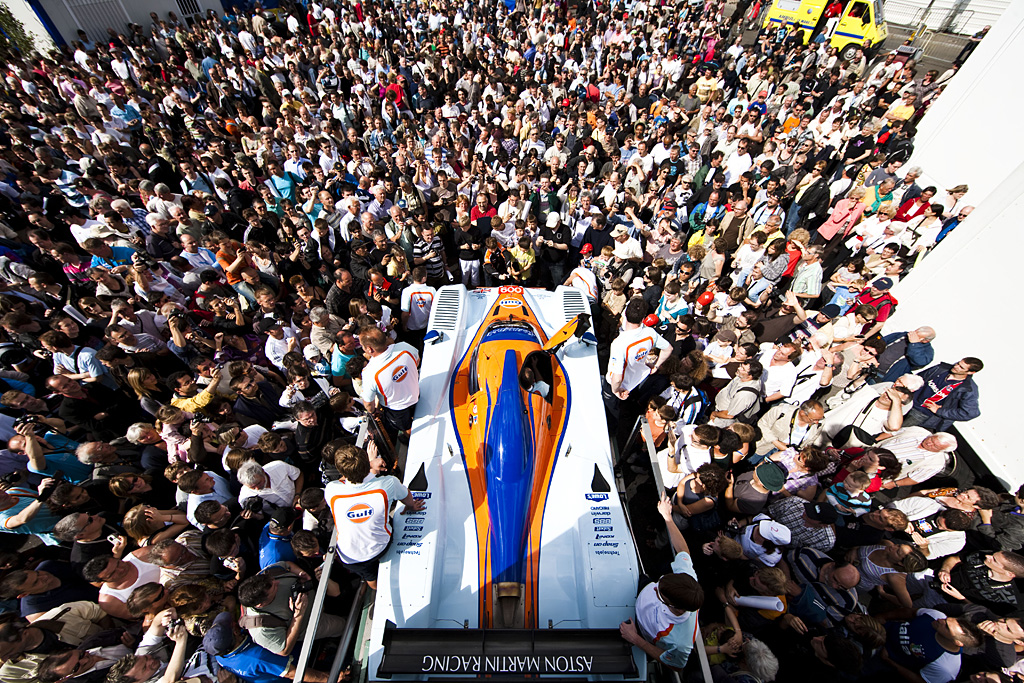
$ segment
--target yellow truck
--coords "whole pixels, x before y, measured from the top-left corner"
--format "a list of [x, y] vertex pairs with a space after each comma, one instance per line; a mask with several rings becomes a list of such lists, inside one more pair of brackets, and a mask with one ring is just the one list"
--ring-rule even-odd
[[[858, 47], [863, 47], [867, 50], [879, 49], [887, 36], [882, 0], [846, 0], [841, 14], [831, 34], [830, 44], [838, 49], [842, 59], [852, 59]], [[780, 28], [795, 24], [799, 27], [805, 44], [809, 42], [816, 30], [820, 33], [827, 30], [827, 25], [822, 16], [831, 0], [773, 0], [764, 19], [763, 28]]]

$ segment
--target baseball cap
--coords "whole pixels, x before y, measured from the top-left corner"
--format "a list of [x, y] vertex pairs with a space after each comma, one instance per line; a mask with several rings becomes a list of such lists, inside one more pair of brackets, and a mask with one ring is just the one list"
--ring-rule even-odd
[[643, 290], [647, 288], [644, 282], [642, 277], [635, 277], [632, 281], [630, 285], [630, 289], [638, 289]]
[[560, 222], [560, 218], [558, 214], [554, 212], [550, 212], [547, 216], [546, 221], [546, 227], [551, 228], [558, 226]]
[[881, 291], [885, 291], [889, 290], [893, 286], [893, 282], [891, 278], [886, 277], [882, 277], [872, 282], [871, 286]]
[[611, 236], [613, 239], [628, 234], [628, 231], [622, 226], [618, 226], [611, 232]]
[[221, 612], [213, 621], [203, 638], [202, 644], [207, 653], [211, 655], [222, 655], [233, 650], [235, 638], [232, 625], [233, 617], [230, 612]]
[[253, 329], [258, 333], [264, 334], [268, 332], [272, 329], [280, 327], [281, 323], [276, 318], [270, 317], [264, 317], [256, 322]]
[[766, 97], [768, 96], [768, 92], [764, 90], [762, 90], [758, 92], [758, 96], [761, 97]]
[[296, 518], [296, 511], [292, 508], [282, 506], [275, 510], [271, 516], [271, 520], [278, 528], [286, 528], [291, 526], [294, 522]]
[[773, 520], [765, 519], [759, 522], [758, 530], [763, 538], [779, 546], [784, 546], [789, 544], [791, 540], [791, 532], [789, 528]]
[[814, 521], [825, 524], [832, 524], [836, 522], [839, 515], [833, 506], [826, 502], [810, 502], [804, 504], [805, 513], [808, 518]]
[[838, 305], [834, 304], [828, 304], [823, 306], [820, 313], [824, 315], [830, 319], [838, 318], [841, 312], [841, 308]]
[[580, 250], [580, 254], [585, 256], [591, 254], [593, 251], [593, 244], [587, 243], [582, 246]]
[[721, 330], [716, 334], [715, 339], [730, 344], [735, 343], [737, 337], [736, 333], [730, 330]]
[[312, 361], [316, 359], [321, 356], [320, 350], [313, 344], [309, 344], [303, 348], [303, 354], [307, 361]]
[[754, 473], [761, 484], [771, 492], [777, 492], [782, 490], [786, 477], [782, 469], [776, 463], [769, 461], [764, 461], [754, 469]]

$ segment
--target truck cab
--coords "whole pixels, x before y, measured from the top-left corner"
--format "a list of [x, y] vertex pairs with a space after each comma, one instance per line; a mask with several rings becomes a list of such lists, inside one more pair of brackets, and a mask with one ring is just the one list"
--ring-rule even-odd
[[[868, 51], [881, 47], [887, 35], [882, 0], [847, 0], [829, 39], [830, 45], [837, 48], [842, 59], [853, 59], [858, 47], [863, 47]], [[817, 26], [819, 32], [826, 31], [827, 27], [822, 15], [828, 4], [828, 0], [773, 0], [764, 21], [763, 27], [776, 29], [795, 25], [799, 28], [804, 44], [808, 44]]]

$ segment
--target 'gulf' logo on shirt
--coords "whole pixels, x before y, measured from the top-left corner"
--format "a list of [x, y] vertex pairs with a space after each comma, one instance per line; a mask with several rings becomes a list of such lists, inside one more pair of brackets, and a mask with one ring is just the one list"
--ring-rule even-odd
[[373, 508], [364, 503], [357, 503], [349, 508], [345, 516], [351, 521], [355, 523], [363, 523], [373, 515]]
[[400, 382], [405, 378], [408, 373], [408, 368], [405, 366], [400, 366], [396, 370], [392, 376], [393, 382]]
[[646, 348], [642, 348], [637, 351], [635, 357], [635, 361], [639, 363], [644, 361], [650, 350]]

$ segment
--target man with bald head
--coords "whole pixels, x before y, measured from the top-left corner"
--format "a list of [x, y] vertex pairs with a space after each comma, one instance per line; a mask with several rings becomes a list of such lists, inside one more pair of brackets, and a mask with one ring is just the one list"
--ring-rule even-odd
[[886, 480], [882, 485], [882, 489], [900, 489], [898, 497], [904, 497], [910, 493], [912, 487], [928, 480], [940, 473], [946, 465], [947, 455], [957, 447], [956, 437], [946, 432], [930, 433], [927, 429], [917, 426], [906, 426], [889, 438], [878, 441], [876, 445], [893, 453], [901, 464], [901, 478], [896, 480]]
[[721, 222], [720, 227], [722, 237], [726, 240], [728, 253], [734, 251], [758, 228], [748, 212], [749, 206], [745, 200], [734, 202], [732, 210], [726, 213]]
[[825, 619], [830, 627], [842, 622], [844, 616], [858, 611], [858, 596], [855, 589], [861, 578], [859, 570], [851, 563], [834, 561], [822, 551], [811, 548], [805, 547], [789, 550], [786, 555], [785, 562], [778, 564], [792, 580], [789, 585], [792, 604], [801, 605], [812, 601], [792, 599], [803, 595], [805, 590], [810, 590], [825, 606]]
[[887, 347], [878, 357], [878, 371], [874, 378], [870, 379], [869, 383], [893, 382], [905, 374], [912, 373], [931, 364], [934, 357], [934, 350], [931, 344], [937, 334], [931, 326], [923, 326], [908, 332], [898, 332], [882, 337]]

